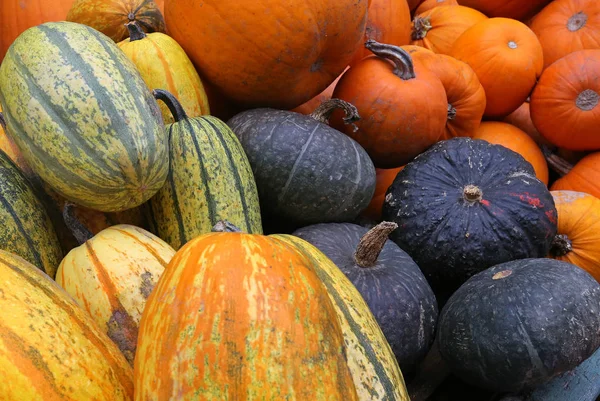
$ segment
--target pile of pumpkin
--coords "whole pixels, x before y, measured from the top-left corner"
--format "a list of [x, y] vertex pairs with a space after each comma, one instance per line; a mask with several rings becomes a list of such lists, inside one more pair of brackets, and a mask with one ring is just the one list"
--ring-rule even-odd
[[451, 400], [594, 401], [600, 394], [600, 139], [595, 130], [600, 124], [600, 5], [594, 0], [323, 0], [317, 1], [51, 0], [25, 3], [9, 0], [0, 5], [0, 337], [0, 399], [29, 400]]

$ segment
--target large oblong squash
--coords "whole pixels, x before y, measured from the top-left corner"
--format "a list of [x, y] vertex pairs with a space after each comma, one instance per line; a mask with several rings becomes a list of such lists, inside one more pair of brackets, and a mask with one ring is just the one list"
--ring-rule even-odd
[[8, 131], [35, 172], [57, 192], [69, 200], [80, 205], [105, 212], [120, 211], [140, 205], [156, 193], [165, 182], [168, 165], [167, 145], [160, 109], [135, 66], [109, 38], [95, 30], [84, 25], [68, 22], [44, 23], [29, 29], [20, 35], [10, 48], [0, 68], [0, 99]]
[[262, 227], [258, 193], [249, 161], [237, 137], [227, 125], [214, 116], [188, 117], [178, 100], [167, 91], [155, 90], [154, 94], [168, 105], [176, 122], [167, 126], [170, 148], [170, 160], [169, 173], [165, 185], [150, 201], [152, 210], [153, 222], [159, 236], [177, 250], [187, 242], [199, 235], [211, 232], [213, 226], [220, 220], [226, 220], [248, 233], [262, 234]]
[[352, 283], [336, 265], [316, 247], [301, 238], [291, 235], [273, 235], [272, 237], [283, 241], [295, 247], [310, 259], [317, 274], [324, 285], [338, 315], [345, 342], [348, 363], [360, 401], [410, 401], [405, 385], [404, 379], [396, 359], [381, 329], [360, 293]]
[[156, 400], [305, 400], [352, 401], [358, 399], [345, 355], [344, 343], [338, 318], [326, 290], [313, 269], [309, 259], [290, 245], [276, 238], [252, 234], [221, 232], [202, 235], [189, 242], [175, 254], [149, 298], [141, 320], [134, 370], [137, 401]]
[[56, 282], [71, 295], [83, 309], [89, 313], [98, 325], [119, 348], [132, 366], [135, 355], [139, 321], [148, 298], [164, 269], [175, 253], [171, 247], [159, 238], [140, 228], [129, 225], [116, 225], [103, 230], [80, 246], [70, 251], [60, 264], [56, 277]]
[[2, 285], [0, 300], [0, 376], [3, 382], [0, 386], [0, 400], [37, 401], [44, 400], [76, 401], [88, 400], [105, 401], [130, 401], [133, 396], [132, 370], [119, 350], [62, 288], [32, 265], [16, 255], [0, 250], [0, 281]]

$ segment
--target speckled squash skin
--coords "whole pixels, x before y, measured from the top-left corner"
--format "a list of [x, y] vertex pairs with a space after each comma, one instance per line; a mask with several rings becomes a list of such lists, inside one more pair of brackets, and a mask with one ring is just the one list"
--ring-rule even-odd
[[[452, 292], [472, 275], [494, 265], [516, 259], [547, 256], [557, 229], [557, 214], [553, 198], [544, 184], [537, 179], [531, 165], [517, 153], [502, 146], [491, 144], [485, 141], [461, 137], [439, 142], [401, 170], [387, 192], [382, 212], [383, 220], [396, 222], [399, 227], [389, 236], [410, 255], [423, 271], [437, 293], [441, 290]], [[480, 198], [472, 201], [467, 200], [467, 186], [476, 186], [480, 191]]]
[[73, 401], [92, 400], [103, 401], [128, 401], [133, 399], [133, 384], [132, 369], [114, 344], [97, 326], [92, 319], [65, 291], [46, 275], [20, 257], [0, 250], [0, 280], [3, 284], [0, 299], [0, 372], [3, 382], [0, 386], [0, 400], [28, 401], [50, 400]]
[[356, 263], [354, 255], [360, 240], [369, 230], [359, 225], [348, 223], [330, 223], [308, 226], [297, 230], [292, 234], [307, 241], [316, 247], [332, 260], [362, 295], [382, 330], [402, 370], [405, 374], [413, 371], [417, 365], [425, 356], [434, 339], [435, 329], [438, 311], [436, 298], [424, 275], [410, 256], [390, 240], [386, 241], [374, 267], [362, 267]]
[[353, 220], [369, 203], [375, 190], [376, 178], [374, 165], [364, 149], [355, 141], [338, 131], [311, 117], [288, 111], [263, 108], [239, 113], [227, 122], [239, 139], [250, 162], [257, 186], [263, 213], [303, 225], [317, 223]]
[[4, 152], [0, 150], [0, 249], [17, 254], [53, 278], [63, 255], [61, 246], [49, 216], [43, 204], [21, 171]]
[[592, 355], [600, 345], [600, 286], [590, 274], [574, 265], [546, 258], [530, 258], [499, 264], [472, 277], [452, 295], [440, 314], [437, 339], [441, 356], [455, 375], [472, 384], [500, 392], [515, 392], [530, 390], [563, 372], [573, 369], [580, 363]]
[[139, 206], [157, 192], [165, 182], [168, 168], [168, 149], [161, 113], [157, 103], [134, 65], [109, 37], [85, 25], [62, 21], [44, 24], [28, 29], [13, 43], [0, 67], [0, 97], [8, 133], [18, 146], [30, 167], [55, 191], [74, 203], [103, 212], [116, 212]]

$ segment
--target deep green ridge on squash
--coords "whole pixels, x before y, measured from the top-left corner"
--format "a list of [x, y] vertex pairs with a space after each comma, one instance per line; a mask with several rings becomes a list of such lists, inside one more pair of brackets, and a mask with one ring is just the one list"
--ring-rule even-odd
[[[228, 126], [218, 118], [211, 116], [189, 118], [181, 108], [179, 117], [174, 111], [175, 122], [167, 126], [170, 149], [170, 166], [166, 184], [150, 201], [152, 216], [159, 236], [177, 250], [187, 242], [199, 235], [211, 232], [217, 222], [225, 220], [235, 225], [243, 232], [262, 235], [262, 227], [257, 188], [249, 162], [238, 139]], [[181, 106], [173, 96], [162, 90], [169, 97], [170, 109]]]
[[52, 277], [53, 279], [63, 256], [62, 249], [51, 221], [43, 204], [37, 197], [29, 182], [20, 170], [6, 154], [0, 149], [0, 249], [13, 253], [23, 258]]
[[52, 22], [30, 28], [20, 35], [11, 46], [0, 68], [0, 98], [9, 133], [34, 171], [57, 192], [74, 203], [104, 212], [122, 211], [140, 205], [158, 191], [165, 182], [168, 166], [168, 148], [159, 107], [134, 65], [109, 37], [87, 26], [69, 22]]

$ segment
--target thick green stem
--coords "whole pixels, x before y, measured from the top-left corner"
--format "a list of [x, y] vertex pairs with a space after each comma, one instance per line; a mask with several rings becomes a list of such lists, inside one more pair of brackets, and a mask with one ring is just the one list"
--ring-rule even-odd
[[75, 215], [74, 210], [75, 205], [69, 202], [66, 202], [63, 208], [63, 219], [67, 227], [80, 245], [93, 238], [94, 235], [79, 221]]
[[161, 89], [156, 89], [152, 92], [155, 99], [163, 101], [169, 109], [175, 121], [178, 122], [188, 118], [188, 117], [183, 107], [176, 97], [169, 92], [165, 90]]

